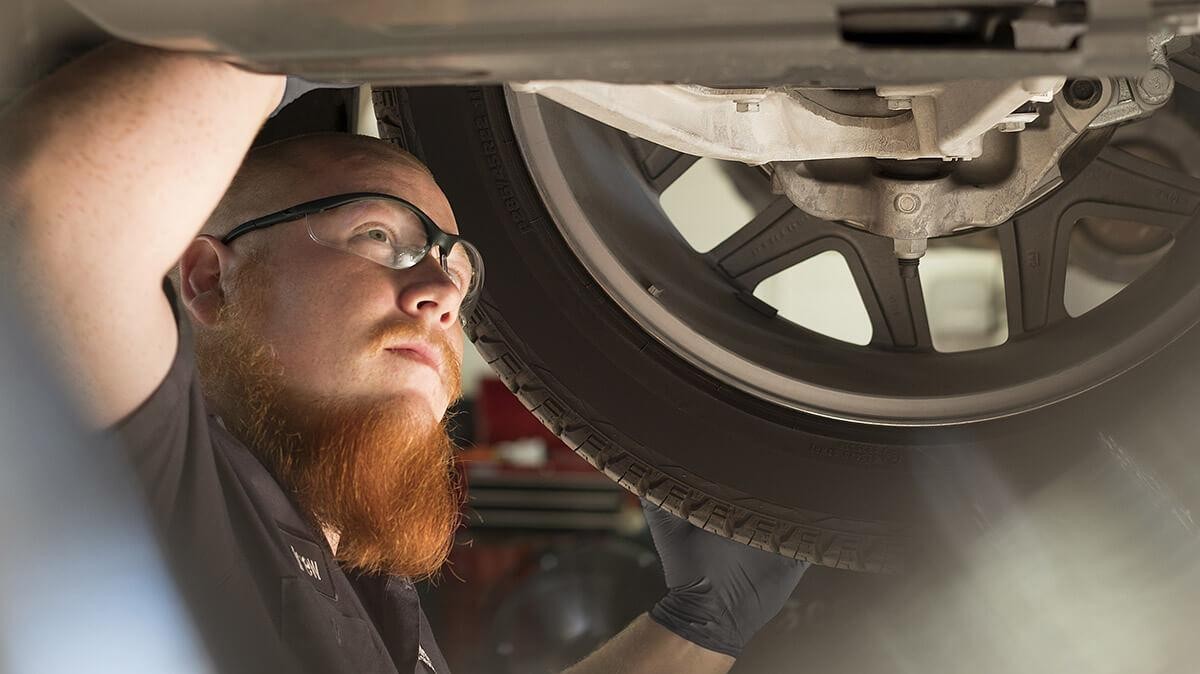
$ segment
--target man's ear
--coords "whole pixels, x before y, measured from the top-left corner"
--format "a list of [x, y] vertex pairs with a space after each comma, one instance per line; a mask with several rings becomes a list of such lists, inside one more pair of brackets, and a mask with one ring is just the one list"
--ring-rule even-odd
[[209, 326], [215, 324], [226, 299], [222, 282], [231, 269], [237, 254], [216, 238], [206, 235], [199, 235], [191, 242], [180, 259], [180, 283], [183, 302], [193, 320], [202, 325]]

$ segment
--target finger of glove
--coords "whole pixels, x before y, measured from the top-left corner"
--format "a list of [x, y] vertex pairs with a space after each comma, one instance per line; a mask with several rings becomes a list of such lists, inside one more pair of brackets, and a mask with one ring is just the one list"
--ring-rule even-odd
[[772, 552], [759, 549], [739, 544], [738, 550], [728, 549], [728, 553], [737, 557], [739, 564], [747, 570], [754, 577], [784, 584], [790, 583], [794, 585], [800, 578], [808, 567], [808, 563]]
[[675, 541], [689, 537], [693, 531], [698, 531], [698, 529], [685, 520], [676, 516], [658, 505], [642, 500], [643, 512], [646, 521], [656, 545], [665, 544], [677, 544]]
[[754, 560], [743, 559], [741, 563], [744, 574], [752, 587], [751, 591], [754, 597], [760, 604], [765, 614], [764, 619], [768, 620], [780, 610], [788, 598], [795, 590], [810, 565], [806, 562], [789, 559], [775, 554], [754, 549], [759, 558]]
[[690, 524], [657, 506], [643, 502], [644, 514], [656, 550], [661, 561], [665, 578], [669, 587], [693, 581], [698, 577], [697, 570], [688, 558], [692, 555], [690, 541]]
[[702, 529], [656, 505], [642, 500], [643, 509], [655, 546], [664, 565], [664, 570], [675, 580], [684, 581], [696, 577], [709, 577], [719, 584], [736, 568], [751, 578], [757, 589], [771, 595], [780, 594], [787, 596], [793, 590], [807, 568], [806, 563], [768, 551], [761, 550]]

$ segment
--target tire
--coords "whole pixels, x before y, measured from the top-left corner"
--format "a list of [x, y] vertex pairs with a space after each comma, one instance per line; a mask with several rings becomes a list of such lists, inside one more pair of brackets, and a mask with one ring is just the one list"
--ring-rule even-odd
[[[691, 366], [651, 337], [610, 299], [569, 249], [539, 196], [516, 142], [501, 88], [426, 88], [377, 90], [376, 105], [383, 137], [407, 147], [428, 164], [454, 207], [461, 230], [487, 257], [487, 283], [478, 310], [468, 319], [467, 333], [501, 379], [540, 420], [590, 463], [629, 490], [710, 531], [753, 546], [822, 565], [868, 572], [897, 572], [913, 565], [952, 560], [954, 550], [998, 513], [1066, 475], [1112, 475], [1111, 438], [1137, 436], [1138, 409], [1152, 410], [1160, 429], [1180, 427], [1189, 413], [1183, 402], [1194, 390], [1197, 337], [1194, 329], [1132, 372], [1054, 405], [1010, 417], [955, 426], [889, 427], [834, 420], [775, 405], [725, 385]], [[1145, 392], [1172, 388], [1173, 399], [1163, 403]], [[1152, 471], [1163, 457], [1146, 453], [1144, 471]]]

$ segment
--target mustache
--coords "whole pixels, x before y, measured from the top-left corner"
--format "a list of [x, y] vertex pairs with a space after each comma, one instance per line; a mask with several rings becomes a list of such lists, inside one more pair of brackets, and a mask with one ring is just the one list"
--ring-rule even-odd
[[456, 377], [461, 370], [461, 357], [454, 347], [450, 333], [443, 331], [432, 331], [411, 323], [387, 323], [379, 325], [372, 329], [368, 336], [368, 345], [371, 351], [379, 351], [398, 342], [417, 342], [427, 345], [436, 350], [449, 375]]

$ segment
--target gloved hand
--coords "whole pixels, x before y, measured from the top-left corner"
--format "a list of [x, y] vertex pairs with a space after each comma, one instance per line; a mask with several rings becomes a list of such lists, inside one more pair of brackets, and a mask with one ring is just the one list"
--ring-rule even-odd
[[643, 501], [644, 513], [664, 569], [668, 592], [650, 611], [650, 617], [679, 636], [707, 649], [736, 657], [754, 634], [778, 613], [798, 583], [809, 564], [735, 542], [703, 530], [657, 506]]

